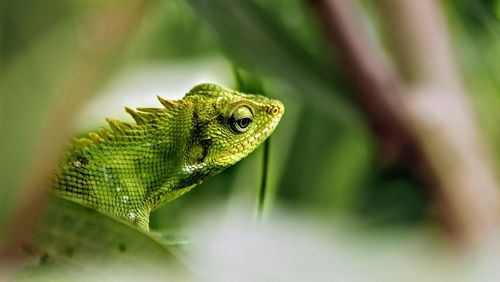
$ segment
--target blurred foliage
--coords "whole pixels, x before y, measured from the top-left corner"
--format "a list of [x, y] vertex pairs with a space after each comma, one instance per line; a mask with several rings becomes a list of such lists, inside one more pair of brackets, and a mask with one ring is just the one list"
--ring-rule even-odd
[[[235, 1], [172, 0], [153, 2], [138, 30], [133, 35], [116, 67], [109, 69], [109, 78], [119, 76], [120, 70], [141, 65], [180, 62], [196, 66], [196, 62], [208, 57], [223, 56], [237, 68], [255, 74], [266, 94], [284, 101], [286, 112], [271, 142], [265, 206], [277, 205], [313, 216], [328, 223], [334, 218], [347, 218], [364, 232], [372, 229], [433, 227], [435, 220], [429, 192], [416, 181], [411, 172], [386, 166], [378, 160], [376, 144], [364, 124], [353, 99], [352, 88], [345, 77], [334, 53], [330, 49], [310, 8], [300, 0]], [[32, 157], [37, 150], [37, 138], [46, 118], [57, 101], [71, 98], [71, 92], [57, 98], [54, 93], [68, 67], [78, 35], [76, 26], [90, 13], [97, 11], [113, 1], [83, 1], [69, 0], [24, 1], [0, 0], [0, 112], [2, 123], [0, 199], [0, 227], [5, 229], [5, 222], [16, 208], [19, 191]], [[500, 5], [498, 0], [469, 1], [444, 1], [452, 36], [466, 82], [479, 113], [481, 124], [495, 153], [491, 158], [500, 163], [500, 110]], [[151, 219], [151, 228], [182, 234], [187, 219], [214, 207], [226, 207], [229, 213], [235, 204], [248, 209], [250, 221], [261, 182], [263, 151], [262, 147], [250, 156], [213, 179], [208, 180], [190, 193], [155, 212]], [[376, 19], [372, 1], [363, 1], [367, 21]], [[231, 87], [245, 88], [240, 78]]]
[[[142, 271], [161, 277], [183, 274], [186, 270], [167, 246], [144, 232], [133, 227], [126, 223], [119, 223], [114, 219], [97, 211], [60, 198], [53, 198], [50, 202], [46, 212], [40, 223], [40, 227], [32, 237], [36, 244], [23, 246], [29, 258], [23, 269], [20, 280], [53, 281], [72, 280], [82, 275], [93, 280], [111, 280], [117, 278], [110, 269], [122, 272], [123, 277], [127, 275], [138, 275], [130, 265], [141, 266]], [[103, 271], [104, 264], [107, 270]], [[85, 266], [83, 272], [81, 266]]]
[[498, 146], [500, 138], [500, 127], [497, 123], [500, 119], [500, 74], [500, 65], [496, 62], [500, 61], [500, 16], [495, 16], [495, 7], [499, 7], [500, 1], [475, 1], [461, 0], [456, 2], [448, 1], [447, 5], [453, 38], [457, 48], [454, 49], [460, 61], [464, 79], [468, 86], [479, 115], [481, 124], [487, 136], [492, 150], [495, 154], [492, 159], [500, 165], [500, 146]]

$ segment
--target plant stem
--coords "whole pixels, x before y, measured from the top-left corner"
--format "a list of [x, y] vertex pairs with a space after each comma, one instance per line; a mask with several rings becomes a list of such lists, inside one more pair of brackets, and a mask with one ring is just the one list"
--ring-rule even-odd
[[262, 169], [260, 188], [258, 192], [257, 212], [257, 216], [258, 220], [262, 220], [264, 212], [266, 200], [269, 196], [269, 192], [267, 188], [268, 182], [269, 159], [270, 151], [270, 138], [264, 142], [263, 148]]

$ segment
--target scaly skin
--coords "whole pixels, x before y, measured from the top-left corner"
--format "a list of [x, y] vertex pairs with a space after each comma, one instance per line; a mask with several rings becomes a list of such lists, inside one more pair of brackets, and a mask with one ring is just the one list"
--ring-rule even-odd
[[248, 155], [271, 134], [279, 122], [284, 111], [283, 103], [261, 96], [244, 94], [213, 84], [202, 84], [195, 87], [181, 100], [172, 101], [157, 97], [166, 108], [138, 108], [137, 111], [127, 108], [126, 111], [136, 120], [134, 124], [107, 119], [112, 131], [101, 128], [99, 134], [92, 132], [88, 138], [79, 139], [72, 143], [55, 174], [53, 185], [57, 195], [72, 200], [131, 222], [144, 229], [148, 229], [150, 212], [185, 193], [208, 177], [215, 175]]

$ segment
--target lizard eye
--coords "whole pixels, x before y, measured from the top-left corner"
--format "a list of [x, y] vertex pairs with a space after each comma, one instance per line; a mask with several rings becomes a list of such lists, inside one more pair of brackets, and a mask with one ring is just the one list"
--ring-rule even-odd
[[253, 120], [253, 115], [251, 111], [248, 107], [244, 106], [241, 106], [236, 109], [233, 113], [230, 120], [230, 126], [232, 130], [236, 133], [242, 133], [246, 131], [247, 131]]

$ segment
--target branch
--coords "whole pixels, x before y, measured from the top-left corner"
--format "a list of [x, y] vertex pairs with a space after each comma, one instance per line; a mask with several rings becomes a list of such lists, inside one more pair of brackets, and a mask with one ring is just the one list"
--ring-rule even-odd
[[386, 22], [384, 26], [392, 42], [401, 74], [396, 75], [380, 61], [361, 31], [352, 9], [346, 0], [311, 0], [331, 41], [356, 89], [357, 98], [368, 122], [383, 149], [386, 159], [402, 162], [419, 172], [419, 177], [435, 191], [444, 225], [456, 241], [465, 245], [470, 245], [480, 241], [497, 227], [499, 206], [496, 180], [493, 171], [484, 151], [483, 141], [478, 133], [470, 107], [463, 90], [452, 59], [446, 30], [440, 18], [439, 7], [431, 0], [384, 0], [380, 6]]
[[498, 227], [499, 220], [498, 183], [491, 163], [486, 152], [485, 142], [476, 123], [476, 119], [453, 58], [451, 45], [438, 2], [431, 0], [417, 0], [407, 1], [385, 0], [380, 2], [381, 17], [386, 21], [384, 25], [398, 59], [399, 67], [404, 74], [408, 94], [404, 105], [407, 110], [413, 132], [425, 155], [429, 167], [437, 177], [439, 192], [458, 232], [463, 241], [479, 242], [488, 234]]
[[351, 8], [346, 1], [310, 0], [322, 21], [330, 41], [339, 57], [347, 74], [356, 90], [356, 98], [368, 122], [377, 138], [384, 152], [384, 156], [388, 162], [395, 162], [402, 157], [401, 155], [410, 140], [407, 123], [406, 116], [402, 107], [403, 90], [398, 78], [387, 69], [373, 52], [369, 45], [363, 37]]

